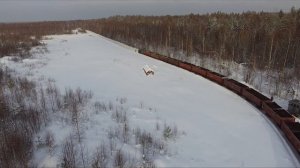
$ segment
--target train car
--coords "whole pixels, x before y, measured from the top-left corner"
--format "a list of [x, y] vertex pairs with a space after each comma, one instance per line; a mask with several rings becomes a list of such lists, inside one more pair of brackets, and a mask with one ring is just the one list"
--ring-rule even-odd
[[209, 71], [208, 69], [207, 74], [207, 78], [210, 79], [210, 80], [215, 82], [221, 85], [223, 85], [224, 81], [224, 76], [219, 74], [215, 72]]
[[293, 122], [295, 121], [294, 117], [285, 110], [281, 108], [278, 104], [274, 102], [267, 101], [262, 103], [262, 109], [267, 115], [271, 117], [271, 119], [280, 126], [282, 126], [283, 122]]
[[186, 70], [191, 71], [192, 71], [191, 64], [185, 62], [181, 62], [180, 60], [179, 65], [179, 67]]
[[155, 55], [155, 53], [149, 51], [145, 51], [144, 54], [145, 55], [149, 57], [152, 57], [152, 59]]
[[284, 132], [286, 136], [297, 151], [299, 154], [300, 152], [300, 124], [296, 122], [292, 123], [294, 122], [289, 122], [285, 123], [285, 121], [282, 125], [282, 131]]
[[145, 51], [142, 53], [140, 53], [145, 55], [151, 57], [151, 54], [153, 54], [149, 51]]
[[224, 86], [229, 89], [238, 94], [238, 95], [242, 95], [242, 92], [244, 88], [248, 88], [247, 86], [239, 82], [232, 79], [225, 78], [224, 81]]
[[160, 54], [156, 53], [153, 52], [152, 54], [152, 58], [156, 59], [161, 60], [161, 58], [162, 58]]
[[173, 58], [167, 57], [169, 58], [165, 61], [168, 63], [175, 66], [179, 66], [179, 60], [177, 60]]
[[158, 59], [162, 61], [167, 63], [168, 57], [167, 57], [163, 55], [157, 54], [158, 56], [157, 60]]
[[262, 103], [267, 101], [271, 101], [272, 100], [262, 94], [258, 92], [253, 89], [249, 88], [244, 88], [242, 92], [242, 96], [246, 98], [245, 99], [256, 105], [256, 106], [260, 108], [262, 107]]
[[269, 116], [272, 118], [275, 113], [274, 109], [275, 110], [282, 109], [277, 103], [271, 101], [267, 101], [262, 103], [262, 108], [263, 112], [264, 112]]
[[275, 109], [272, 118], [280, 127], [281, 125], [282, 127], [283, 123], [295, 122], [295, 118], [285, 110], [283, 109]]
[[207, 72], [208, 70], [204, 68], [200, 67], [194, 65], [193, 67], [192, 65], [192, 72], [196, 74], [200, 75], [206, 78], [207, 76]]
[[187, 62], [184, 62], [190, 66], [190, 70], [192, 73], [192, 66], [196, 66], [195, 65]]

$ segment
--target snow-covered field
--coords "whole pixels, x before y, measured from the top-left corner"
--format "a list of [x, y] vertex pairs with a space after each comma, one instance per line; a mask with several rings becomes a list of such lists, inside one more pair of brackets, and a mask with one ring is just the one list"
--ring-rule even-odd
[[[48, 36], [44, 41], [49, 52], [43, 53], [36, 53], [33, 57], [19, 62], [15, 62], [6, 57], [1, 62], [34, 80], [46, 83], [48, 78], [54, 79], [55, 83], [61, 90], [80, 87], [84, 90], [91, 90], [94, 94], [92, 101], [111, 103], [125, 109], [131, 128], [139, 128], [152, 132], [153, 136], [160, 138], [164, 125], [169, 125], [172, 129], [176, 128], [176, 137], [168, 140], [162, 139], [168, 145], [167, 150], [159, 152], [154, 158], [154, 163], [159, 167], [289, 167], [300, 166], [298, 161], [293, 154], [280, 133], [267, 118], [253, 106], [230, 91], [203, 78], [189, 72], [139, 54], [135, 49], [121, 45], [89, 31], [83, 34]], [[111, 116], [112, 111], [96, 113], [92, 105], [86, 107], [87, 115], [82, 121], [83, 141], [87, 155], [92, 154], [97, 146], [107, 140], [106, 136], [110, 129], [118, 125]], [[53, 120], [41, 132], [41, 137], [45, 131], [53, 132], [55, 140], [55, 149], [49, 154], [46, 149], [40, 148], [36, 150], [34, 162], [39, 166], [56, 166], [60, 161], [62, 145], [73, 129], [71, 125], [60, 120]], [[117, 142], [117, 148], [137, 158], [141, 158], [140, 146], [130, 142], [124, 143]], [[146, 76], [143, 70], [146, 64], [154, 71], [154, 75]]]

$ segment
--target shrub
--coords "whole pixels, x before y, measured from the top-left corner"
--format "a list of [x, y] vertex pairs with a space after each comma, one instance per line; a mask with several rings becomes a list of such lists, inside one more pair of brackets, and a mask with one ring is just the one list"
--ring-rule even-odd
[[99, 148], [98, 146], [95, 153], [94, 153], [92, 162], [91, 166], [94, 168], [106, 168], [108, 163], [109, 158], [107, 152], [108, 152], [106, 146], [102, 144]]
[[163, 136], [167, 141], [167, 139], [176, 138], [178, 135], [178, 130], [176, 125], [172, 127], [165, 124], [164, 127], [163, 132]]
[[51, 153], [53, 149], [55, 141], [53, 133], [49, 131], [48, 130], [45, 136], [45, 143], [48, 148], [49, 148], [49, 152]]
[[112, 114], [112, 118], [118, 123], [126, 123], [128, 121], [127, 112], [123, 110], [125, 109], [119, 108], [121, 109], [116, 108], [114, 112]]
[[106, 104], [102, 102], [98, 102], [98, 101], [94, 103], [94, 107], [96, 111], [97, 115], [99, 112], [106, 112], [108, 108]]
[[112, 165], [116, 168], [124, 168], [126, 163], [126, 159], [125, 156], [121, 150], [117, 150], [117, 151], [114, 158], [114, 165]]
[[62, 161], [61, 166], [64, 168], [75, 168], [77, 165], [77, 151], [75, 147], [75, 145], [70, 136], [66, 141], [63, 146], [62, 157]]

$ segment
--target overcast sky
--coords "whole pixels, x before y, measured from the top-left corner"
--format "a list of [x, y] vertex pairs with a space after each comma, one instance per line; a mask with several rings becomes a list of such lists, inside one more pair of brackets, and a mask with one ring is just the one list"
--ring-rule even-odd
[[300, 9], [300, 0], [0, 0], [0, 22], [21, 22], [32, 21], [55, 20], [93, 19], [96, 18], [101, 18], [116, 15], [178, 15], [194, 13], [200, 13], [200, 14], [220, 11], [225, 12], [261, 11], [278, 11], [281, 9], [285, 11], [289, 10], [293, 6]]

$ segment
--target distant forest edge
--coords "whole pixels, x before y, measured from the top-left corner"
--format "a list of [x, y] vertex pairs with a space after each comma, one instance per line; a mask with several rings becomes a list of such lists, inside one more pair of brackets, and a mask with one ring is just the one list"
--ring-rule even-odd
[[[181, 16], [116, 16], [103, 19], [54, 22], [21, 23], [7, 24], [0, 24], [0, 57], [11, 55], [16, 55], [25, 56], [30, 55], [30, 48], [39, 45], [41, 37], [45, 35], [71, 33], [71, 30], [80, 27], [94, 32], [137, 48], [143, 48], [182, 60], [186, 60], [197, 64], [197, 58], [202, 61], [201, 65], [206, 66], [204, 60], [210, 60], [214, 65], [210, 69], [221, 72], [225, 75], [230, 75], [232, 70], [230, 67], [233, 63], [245, 66], [247, 70], [243, 77], [244, 81], [251, 84], [256, 83], [257, 72], [261, 72], [261, 76], [270, 77], [269, 83], [274, 83], [275, 91], [270, 92], [271, 95], [277, 95], [281, 96], [281, 90], [288, 90], [285, 95], [291, 94], [290, 96], [295, 97], [295, 91], [299, 89], [300, 73], [300, 10], [293, 7], [289, 12], [285, 13], [281, 11], [276, 13], [257, 12], [235, 13], [230, 14], [221, 12], [203, 15], [199, 15], [193, 14]], [[263, 81], [259, 81], [261, 86], [257, 88], [261, 91]]]

